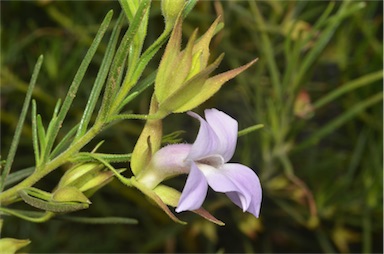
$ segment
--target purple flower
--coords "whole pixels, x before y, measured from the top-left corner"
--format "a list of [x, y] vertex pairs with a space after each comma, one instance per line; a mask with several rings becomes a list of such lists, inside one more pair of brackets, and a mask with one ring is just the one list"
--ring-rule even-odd
[[[251, 212], [254, 216], [259, 217], [262, 195], [261, 185], [259, 179], [253, 170], [241, 164], [235, 163], [227, 163], [232, 157], [236, 147], [238, 127], [237, 121], [219, 110], [213, 109], [205, 110], [205, 119], [192, 112], [187, 113], [200, 121], [200, 130], [194, 143], [186, 149], [186, 145], [173, 145], [175, 146], [183, 146], [186, 156], [183, 161], [183, 168], [189, 168], [189, 175], [183, 190], [177, 207], [175, 212], [180, 212], [188, 210], [195, 210], [200, 208], [207, 194], [208, 184], [214, 191], [225, 193], [234, 203], [245, 211]], [[171, 145], [162, 149], [170, 151]]]

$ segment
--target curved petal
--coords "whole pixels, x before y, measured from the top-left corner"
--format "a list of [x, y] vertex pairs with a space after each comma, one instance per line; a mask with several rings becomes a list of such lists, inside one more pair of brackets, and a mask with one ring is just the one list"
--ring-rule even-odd
[[241, 164], [233, 163], [225, 163], [222, 167], [217, 169], [207, 165], [198, 165], [198, 166], [204, 174], [210, 187], [217, 192], [225, 193], [235, 204], [243, 209], [243, 211], [247, 211], [258, 217], [260, 210], [262, 195], [262, 191], [259, 179], [253, 170]]
[[215, 133], [218, 138], [218, 144], [217, 149], [215, 152], [223, 156], [225, 162], [228, 162], [232, 157], [234, 153], [236, 147], [238, 130], [238, 125], [237, 121], [228, 115], [216, 109], [208, 109], [204, 111], [206, 120]]
[[[262, 191], [259, 179], [255, 172], [251, 169], [241, 164], [233, 163], [228, 163], [223, 165], [222, 170], [224, 174], [234, 182], [237, 186], [241, 187], [242, 193], [226, 193], [229, 198], [237, 205], [243, 209], [243, 211], [247, 211], [253, 214], [254, 216], [259, 217], [260, 210], [262, 198]], [[239, 201], [245, 193], [251, 197], [250, 202], [248, 206], [244, 207], [242, 202]]]
[[208, 186], [207, 182], [204, 176], [195, 163], [192, 162], [191, 168], [185, 185], [176, 209], [177, 213], [188, 210], [196, 210], [200, 208], [207, 194]]
[[201, 117], [197, 114], [193, 112], [188, 112], [189, 115], [199, 120], [200, 122], [200, 128], [197, 136], [195, 141], [192, 146], [188, 158], [195, 161], [202, 158], [207, 157], [217, 152], [218, 146], [219, 141], [217, 136], [214, 131], [206, 121]]
[[231, 175], [227, 174], [227, 169], [226, 171], [223, 167], [228, 164], [224, 164], [222, 168], [215, 168], [209, 165], [205, 164], [197, 164], [199, 168], [205, 176], [209, 186], [216, 192], [227, 193], [232, 192], [237, 193], [238, 200], [241, 204], [241, 208], [242, 207], [244, 211], [249, 205], [251, 201], [251, 195], [242, 185], [237, 183], [236, 179], [231, 179]]

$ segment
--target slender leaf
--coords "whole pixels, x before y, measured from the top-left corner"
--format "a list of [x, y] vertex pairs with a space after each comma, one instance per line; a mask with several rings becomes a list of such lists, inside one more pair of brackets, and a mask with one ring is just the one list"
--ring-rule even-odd
[[369, 107], [379, 102], [383, 99], [383, 95], [381, 92], [373, 96], [358, 103], [351, 108], [346, 111], [341, 115], [324, 126], [316, 131], [313, 135], [306, 139], [305, 141], [294, 148], [294, 151], [299, 151], [311, 145], [315, 144], [322, 138], [334, 131], [357, 114]]
[[11, 168], [16, 152], [19, 142], [22, 130], [31, 99], [33, 90], [36, 83], [37, 78], [43, 61], [43, 56], [41, 55], [38, 59], [33, 71], [29, 87], [28, 88], [22, 109], [16, 128], [6, 162], [2, 176], [0, 180], [0, 193], [4, 188], [4, 183], [7, 177], [10, 172]]
[[73, 222], [89, 224], [137, 224], [138, 222], [137, 220], [132, 218], [116, 217], [102, 217], [98, 218], [92, 217], [84, 217], [64, 216], [60, 216], [59, 219], [64, 219], [64, 220]]
[[74, 141], [75, 141], [81, 136], [85, 133], [93, 113], [97, 101], [99, 97], [103, 86], [106, 80], [108, 73], [116, 48], [117, 41], [118, 39], [123, 22], [123, 14], [121, 13], [113, 29], [111, 37], [109, 41], [105, 55], [102, 62], [94, 84], [81, 120]]
[[188, 0], [185, 6], [182, 14], [183, 18], [186, 18], [190, 12], [194, 7], [196, 4], [198, 0]]
[[255, 131], [264, 127], [264, 125], [262, 124], [256, 124], [258, 125], [254, 125], [246, 128], [238, 132], [238, 137], [249, 134], [250, 133]]
[[309, 69], [317, 59], [331, 39], [339, 26], [343, 20], [345, 18], [364, 7], [360, 2], [348, 9], [348, 5], [344, 1], [343, 4], [339, 9], [337, 13], [330, 19], [329, 24], [326, 28], [321, 34], [314, 46], [304, 58], [300, 68], [298, 72], [295, 76], [295, 80], [293, 84], [294, 90], [298, 88], [303, 78], [306, 74]]
[[[45, 153], [46, 147], [46, 135], [44, 127], [42, 121], [41, 115], [38, 114], [37, 117], [37, 126], [36, 124], [37, 131], [37, 135], [39, 143], [40, 152], [40, 156]], [[41, 157], [39, 157], [39, 162], [41, 159]]]
[[56, 213], [69, 212], [77, 211], [79, 210], [86, 209], [89, 207], [89, 203], [85, 202], [59, 202], [43, 199], [38, 195], [34, 195], [37, 194], [41, 194], [34, 191], [38, 189], [31, 191], [31, 188], [28, 188], [21, 190], [18, 192], [21, 198], [28, 204], [34, 207], [47, 211]]
[[45, 137], [46, 137], [44, 147], [44, 149], [42, 153], [43, 157], [40, 158], [42, 163], [44, 164], [48, 159], [49, 154], [49, 150], [47, 150], [47, 144], [50, 143], [49, 138], [52, 137], [52, 133], [54, 132], [57, 127], [57, 124], [58, 118], [57, 118], [59, 111], [61, 103], [61, 100], [59, 99], [56, 104], [51, 120], [48, 125]]
[[338, 88], [333, 90], [329, 93], [324, 96], [317, 101], [313, 103], [313, 107], [316, 109], [321, 107], [336, 99], [342, 95], [353, 90], [372, 83], [383, 78], [383, 71], [381, 70], [376, 72], [368, 74], [357, 79], [344, 84]]
[[108, 12], [108, 13], [104, 19], [94, 39], [79, 68], [70, 87], [59, 113], [58, 112], [57, 120], [54, 126], [52, 126], [52, 130], [47, 137], [47, 147], [45, 153], [43, 157], [48, 158], [48, 154], [50, 153], [60, 128], [63, 122], [76, 95], [79, 86], [98, 47], [107, 29], [113, 14], [112, 10]]
[[119, 90], [118, 88], [120, 83], [118, 82], [122, 75], [125, 64], [129, 51], [130, 46], [135, 35], [137, 33], [141, 23], [142, 19], [150, 4], [150, 0], [145, 0], [141, 2], [141, 3], [133, 20], [124, 36], [116, 53], [111, 69], [108, 79], [107, 84], [104, 95], [100, 112], [98, 116], [98, 120], [103, 120], [107, 115], [110, 111], [112, 106], [118, 107], [119, 102], [116, 101], [115, 97]]
[[6, 187], [13, 184], [18, 182], [22, 180], [30, 175], [34, 172], [35, 168], [36, 167], [30, 167], [28, 168], [22, 169], [10, 174], [9, 175], [6, 180], [4, 184], [5, 188]]
[[263, 46], [263, 53], [267, 62], [272, 81], [273, 87], [276, 94], [279, 98], [282, 96], [281, 85], [281, 80], [280, 75], [274, 55], [274, 51], [271, 46], [272, 44], [265, 27], [266, 26], [262, 15], [258, 7], [258, 3], [254, 1], [249, 1], [251, 9], [254, 14], [254, 18], [256, 23], [260, 30], [261, 42]]
[[[129, 51], [128, 60], [127, 72], [125, 76], [125, 80], [131, 80], [134, 71], [141, 53], [147, 32], [148, 20], [149, 16], [150, 4], [143, 17], [138, 30], [134, 37]], [[132, 1], [119, 1], [123, 8], [126, 13], [128, 19], [131, 23], [133, 19], [133, 14], [137, 13], [138, 6], [134, 6], [136, 2]], [[127, 10], [128, 7], [131, 10]]]
[[32, 139], [34, 151], [35, 159], [35, 164], [38, 165], [40, 164], [40, 158], [39, 141], [37, 127], [37, 119], [36, 121], [37, 115], [36, 102], [34, 99], [32, 102]]

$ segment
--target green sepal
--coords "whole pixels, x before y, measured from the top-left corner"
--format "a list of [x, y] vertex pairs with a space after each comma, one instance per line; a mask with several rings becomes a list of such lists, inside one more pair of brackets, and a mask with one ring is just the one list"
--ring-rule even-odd
[[195, 92], [193, 97], [188, 100], [180, 107], [174, 110], [173, 112], [178, 113], [184, 112], [192, 109], [198, 106], [207, 100], [215, 94], [221, 87], [224, 83], [235, 77], [242, 72], [248, 68], [258, 60], [256, 59], [247, 64], [232, 70], [219, 74], [208, 79], [202, 84], [198, 84], [194, 89]]
[[159, 112], [163, 113], [179, 112], [183, 112], [188, 110], [192, 108], [182, 111], [185, 107], [185, 105], [189, 103], [189, 101], [199, 100], [195, 95], [200, 94], [209, 75], [211, 73], [217, 68], [222, 60], [224, 55], [222, 54], [211, 64], [196, 75], [187, 81], [175, 91], [166, 98], [159, 106]]
[[[153, 191], [159, 196], [164, 203], [168, 205], [173, 207], [177, 207], [181, 194], [180, 192], [175, 189], [168, 186], [162, 185], [157, 185], [159, 186], [155, 187]], [[191, 211], [210, 221], [218, 225], [223, 226], [225, 225], [225, 223], [219, 220], [212, 215], [206, 210], [204, 208], [200, 207], [199, 209]]]
[[[107, 184], [111, 182], [114, 178], [115, 173], [111, 171], [104, 171], [106, 172], [101, 172], [96, 176], [92, 179], [83, 185], [80, 189], [84, 194], [88, 197], [92, 196], [95, 192]], [[120, 170], [115, 170], [119, 173], [123, 173], [126, 169], [118, 169]]]
[[52, 196], [52, 200], [58, 202], [73, 202], [86, 203], [90, 204], [91, 203], [87, 197], [77, 188], [73, 186], [65, 186], [63, 187], [58, 189], [54, 192]]
[[7, 238], [3, 238], [1, 239], [0, 240], [0, 253], [5, 254], [13, 254], [17, 252], [20, 249], [26, 246], [32, 242], [28, 239], [23, 239]]
[[59, 185], [58, 183], [58, 188], [61, 188], [65, 186], [74, 186], [79, 188], [87, 182], [96, 176], [104, 167], [104, 165], [97, 163], [86, 163], [78, 165], [77, 165], [66, 171], [60, 180]]
[[133, 177], [131, 179], [131, 184], [138, 189], [144, 194], [158, 205], [172, 220], [178, 223], [182, 224], [186, 224], [186, 222], [180, 220], [172, 213], [164, 202], [154, 191], [154, 190], [148, 188], [144, 185], [140, 183]]
[[[162, 135], [162, 119], [156, 119], [154, 120], [147, 120], [147, 121], [141, 133], [132, 153], [131, 162], [130, 166], [132, 171], [134, 175], [138, 175], [142, 170], [146, 168], [151, 159], [152, 155], [159, 149], [161, 145]], [[153, 96], [151, 102], [149, 113], [154, 115], [158, 109], [158, 104], [155, 96]]]
[[166, 46], [165, 51], [160, 62], [155, 81], [155, 93], [158, 100], [160, 101], [164, 100], [167, 89], [165, 86], [167, 86], [167, 80], [174, 71], [178, 65], [177, 61], [176, 61], [181, 50], [180, 50], [182, 31], [182, 20], [178, 18], [178, 20], [172, 31], [170, 38]]

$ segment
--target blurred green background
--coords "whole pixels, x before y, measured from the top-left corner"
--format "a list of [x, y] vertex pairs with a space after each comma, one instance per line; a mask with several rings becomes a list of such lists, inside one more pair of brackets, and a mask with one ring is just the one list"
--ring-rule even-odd
[[[159, 209], [151, 204], [139, 191], [125, 187], [116, 180], [92, 197], [90, 209], [70, 215], [75, 216], [117, 216], [138, 218], [138, 225], [88, 225], [54, 219], [42, 224], [36, 224], [9, 217], [5, 218], [2, 236], [18, 238], [29, 238], [33, 243], [23, 250], [34, 253], [45, 252], [216, 252], [222, 253], [241, 252], [266, 252], [383, 253], [383, 149], [382, 144], [383, 6], [381, 1], [200, 1], [185, 20], [183, 30], [186, 40], [196, 27], [203, 33], [218, 15], [222, 15], [226, 27], [211, 42], [212, 59], [224, 51], [225, 57], [217, 73], [242, 65], [257, 57], [259, 61], [255, 65], [227, 84], [211, 99], [194, 111], [202, 113], [205, 108], [215, 107], [236, 118], [241, 129], [256, 124], [264, 124], [264, 128], [239, 138], [236, 153], [232, 160], [249, 166], [259, 175], [263, 189], [263, 201], [260, 219], [243, 213], [223, 195], [210, 191], [204, 207], [227, 224], [223, 227], [219, 227], [191, 213], [184, 213], [179, 216], [190, 223], [185, 226], [174, 223]], [[44, 54], [44, 62], [34, 94], [39, 112], [45, 122], [50, 119], [56, 100], [65, 96], [68, 87], [105, 14], [113, 8], [116, 21], [120, 8], [118, 1], [17, 1], [1, 2], [1, 159], [6, 157], [33, 67], [39, 55]], [[104, 132], [86, 148], [91, 149], [99, 140], [106, 140], [101, 151], [112, 153], [130, 153], [144, 123], [140, 121], [126, 121], [116, 125]], [[92, 62], [68, 116], [66, 129], [79, 121], [107, 44], [106, 37]], [[34, 165], [30, 119], [28, 115], [12, 172]], [[183, 113], [165, 118], [165, 134], [180, 130], [186, 131], [179, 137], [192, 143], [199, 125]], [[159, 0], [152, 3], [146, 46], [150, 45], [164, 29]], [[147, 113], [152, 87], [133, 102], [128, 109], [138, 113]], [[46, 189], [53, 188], [63, 172], [59, 170], [38, 184]], [[162, 51], [150, 62], [146, 74], [156, 69], [161, 56]], [[186, 177], [171, 180], [170, 184], [181, 190]]]

